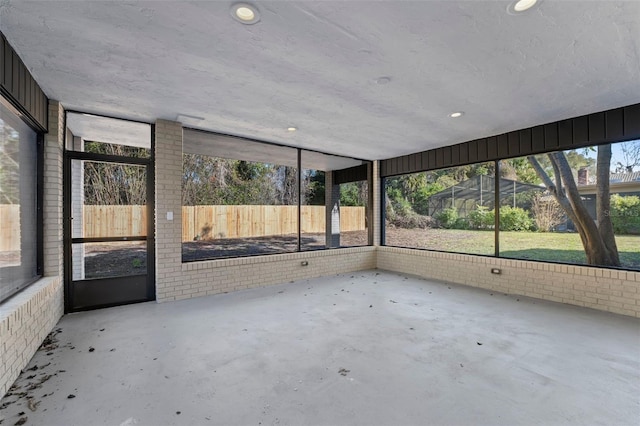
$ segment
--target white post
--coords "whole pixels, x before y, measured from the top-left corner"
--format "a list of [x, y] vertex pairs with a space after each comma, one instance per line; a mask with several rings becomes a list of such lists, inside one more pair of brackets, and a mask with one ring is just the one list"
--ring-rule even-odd
[[[84, 161], [78, 160], [73, 160], [71, 168], [72, 191], [71, 198], [72, 232], [72, 238], [84, 237], [84, 221], [83, 217], [84, 199]], [[81, 280], [85, 278], [85, 248], [83, 244], [79, 244], [72, 248], [72, 276], [73, 280]], [[73, 136], [73, 150], [78, 151], [84, 151], [84, 140], [79, 137]]]

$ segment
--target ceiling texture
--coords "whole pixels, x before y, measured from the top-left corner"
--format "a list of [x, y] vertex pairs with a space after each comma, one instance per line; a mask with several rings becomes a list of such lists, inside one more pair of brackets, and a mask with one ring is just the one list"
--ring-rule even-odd
[[[175, 1], [5, 1], [0, 2], [0, 28], [49, 98], [62, 102], [68, 109], [151, 122], [159, 118], [180, 121], [189, 127], [371, 160], [402, 155], [640, 102], [640, 1], [581, 1], [543, 0], [527, 11], [517, 14], [510, 12], [510, 1], [258, 1], [252, 3], [259, 11], [259, 22], [246, 26], [231, 17], [232, 1], [179, 2]], [[465, 112], [460, 118], [449, 117], [455, 111]]]

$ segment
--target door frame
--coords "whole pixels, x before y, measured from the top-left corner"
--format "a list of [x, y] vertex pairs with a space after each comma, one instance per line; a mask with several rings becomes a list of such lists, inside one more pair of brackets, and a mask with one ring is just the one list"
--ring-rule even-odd
[[[70, 110], [65, 112], [64, 121], [63, 175], [63, 248], [64, 282], [64, 309], [67, 313], [156, 300], [155, 285], [155, 155], [155, 124], [101, 115], [99, 116], [137, 123], [148, 124], [150, 128], [150, 157], [142, 158], [90, 153], [68, 150], [66, 121], [68, 113], [84, 114], [83, 112]], [[71, 204], [72, 194], [71, 165], [73, 160], [83, 160], [122, 164], [140, 165], [146, 167], [146, 181], [147, 237], [72, 238], [72, 211]], [[146, 275], [138, 275], [73, 281], [72, 256], [72, 248], [74, 243], [129, 241], [143, 241], [146, 240], [147, 260], [147, 268]], [[78, 306], [74, 306], [75, 299], [75, 291], [74, 284], [91, 283], [99, 282], [116, 291], [126, 291], [128, 285], [144, 290], [146, 296], [142, 298], [115, 302], [99, 303]], [[93, 294], [99, 295], [100, 291], [94, 291]]]

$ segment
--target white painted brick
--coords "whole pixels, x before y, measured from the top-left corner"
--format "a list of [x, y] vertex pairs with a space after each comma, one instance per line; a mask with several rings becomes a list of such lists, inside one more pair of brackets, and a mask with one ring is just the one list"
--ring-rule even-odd
[[0, 398], [4, 395], [18, 376], [20, 372], [28, 363], [46, 336], [54, 327], [63, 314], [63, 288], [61, 276], [42, 279], [0, 305], [0, 336], [3, 341], [1, 358], [5, 369], [0, 369]]

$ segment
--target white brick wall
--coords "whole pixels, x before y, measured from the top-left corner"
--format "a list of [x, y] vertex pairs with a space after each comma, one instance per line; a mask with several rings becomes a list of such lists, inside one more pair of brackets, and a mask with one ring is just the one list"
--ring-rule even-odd
[[64, 312], [62, 265], [62, 160], [63, 128], [63, 111], [58, 102], [51, 101], [49, 107], [49, 132], [45, 138], [44, 239], [44, 273], [45, 277], [6, 301], [0, 304], [0, 397], [4, 396], [21, 371], [28, 363], [48, 333], [54, 328]]
[[56, 101], [49, 101], [49, 131], [45, 136], [44, 171], [45, 176], [44, 201], [44, 276], [62, 276], [63, 270], [62, 230], [63, 218], [63, 202], [62, 198], [63, 190], [62, 176], [64, 132], [64, 111], [61, 105]]
[[[183, 264], [179, 276], [182, 278], [171, 287], [165, 287], [162, 292], [158, 292], [158, 300], [162, 301], [175, 300], [258, 287], [292, 281], [335, 274], [375, 268], [375, 247], [356, 247], [350, 248], [285, 254], [187, 263]], [[302, 261], [308, 262], [308, 266], [301, 266]]]
[[[426, 278], [462, 284], [504, 293], [521, 295], [596, 309], [640, 318], [640, 272], [631, 272], [581, 266], [574, 266], [537, 262], [514, 260], [388, 247], [377, 247], [377, 267], [381, 269], [416, 275]], [[491, 268], [501, 268], [501, 275], [496, 275], [491, 273]]]

